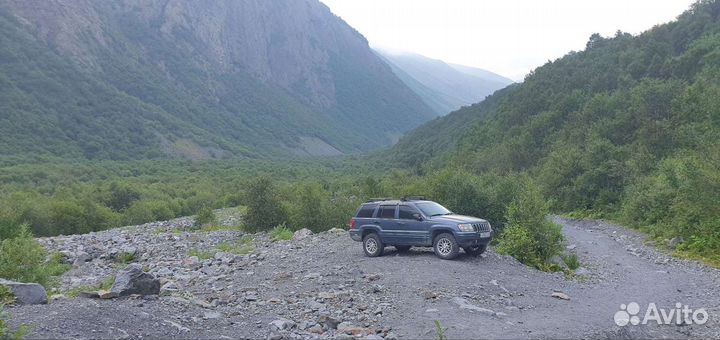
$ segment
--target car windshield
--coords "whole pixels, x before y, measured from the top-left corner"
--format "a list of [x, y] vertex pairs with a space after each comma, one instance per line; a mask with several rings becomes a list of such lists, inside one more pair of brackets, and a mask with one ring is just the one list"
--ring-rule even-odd
[[452, 212], [441, 205], [437, 203], [433, 202], [425, 202], [421, 203], [416, 203], [416, 205], [425, 215], [430, 217], [435, 216], [445, 215], [452, 214]]

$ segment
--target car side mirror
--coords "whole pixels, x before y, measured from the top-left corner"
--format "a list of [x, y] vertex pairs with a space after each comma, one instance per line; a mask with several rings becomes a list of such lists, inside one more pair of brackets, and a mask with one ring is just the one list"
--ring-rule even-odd
[[418, 221], [422, 221], [423, 219], [422, 215], [418, 213], [414, 213], [413, 215], [412, 213], [412, 217]]

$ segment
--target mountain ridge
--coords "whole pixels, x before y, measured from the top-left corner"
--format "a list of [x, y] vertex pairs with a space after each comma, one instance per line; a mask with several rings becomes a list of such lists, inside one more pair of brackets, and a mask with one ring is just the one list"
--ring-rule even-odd
[[[432, 111], [392, 73], [389, 67], [370, 50], [366, 39], [317, 0], [287, 1], [217, 1], [208, 6], [185, 0], [122, 1], [64, 0], [34, 1], [7, 0], [1, 4], [7, 43], [3, 45], [10, 62], [0, 72], [9, 82], [5, 95], [19, 105], [5, 107], [12, 112], [5, 130], [3, 154], [21, 155], [29, 152], [93, 159], [121, 159], [177, 157], [194, 158], [256, 157], [349, 153], [367, 150], [391, 144], [401, 134], [433, 116]], [[41, 136], [25, 125], [20, 116], [32, 121], [53, 120]], [[57, 83], [59, 93], [48, 92], [43, 99], [36, 89]], [[58, 147], [39, 147], [35, 141], [43, 138]], [[27, 69], [35, 79], [19, 73], [17, 69]], [[33, 110], [22, 107], [21, 102], [32, 102]], [[94, 84], [82, 90], [83, 84]]]

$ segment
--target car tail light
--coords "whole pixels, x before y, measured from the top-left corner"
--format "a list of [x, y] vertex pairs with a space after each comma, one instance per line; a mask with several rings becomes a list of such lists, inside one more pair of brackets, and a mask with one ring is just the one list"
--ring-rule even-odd
[[355, 229], [356, 224], [356, 220], [355, 219], [351, 219], [350, 223], [349, 227], [350, 225], [350, 229]]

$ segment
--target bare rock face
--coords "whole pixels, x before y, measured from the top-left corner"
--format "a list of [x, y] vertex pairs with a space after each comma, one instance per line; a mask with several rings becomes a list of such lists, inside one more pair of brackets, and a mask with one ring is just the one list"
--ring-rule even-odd
[[158, 295], [160, 292], [160, 280], [156, 279], [154, 275], [144, 272], [142, 266], [139, 264], [130, 264], [126, 269], [117, 275], [114, 283], [110, 291], [111, 294], [116, 294], [119, 296], [124, 296], [136, 294], [141, 295]]
[[48, 300], [46, 291], [42, 285], [35, 283], [22, 283], [0, 279], [0, 285], [8, 288], [15, 297], [15, 302], [19, 304], [29, 305], [38, 304], [46, 304]]

